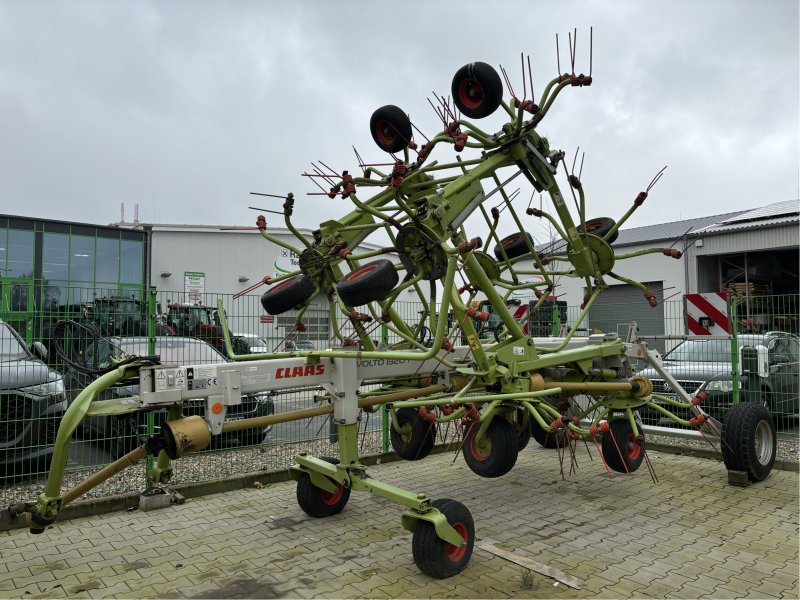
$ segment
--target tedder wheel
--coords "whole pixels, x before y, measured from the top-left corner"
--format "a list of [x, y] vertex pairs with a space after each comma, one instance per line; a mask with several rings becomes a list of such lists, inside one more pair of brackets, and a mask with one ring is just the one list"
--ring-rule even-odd
[[275, 315], [281, 314], [292, 308], [301, 304], [313, 294], [315, 288], [312, 279], [303, 273], [294, 277], [281, 282], [264, 293], [261, 299], [261, 304], [268, 314]]
[[452, 81], [451, 90], [456, 107], [465, 115], [470, 118], [483, 118], [493, 113], [500, 105], [503, 93], [503, 87], [500, 77], [494, 68], [484, 62], [474, 62], [466, 65], [457, 71]]
[[[585, 228], [579, 226], [579, 231], [582, 233], [588, 233], [603, 238], [616, 224], [616, 220], [606, 217], [601, 217], [586, 221]], [[607, 242], [610, 244], [614, 242], [618, 237], [618, 231], [616, 231]]]
[[628, 418], [612, 419], [608, 432], [603, 435], [601, 445], [603, 457], [608, 467], [615, 471], [623, 473], [632, 473], [639, 468], [644, 458], [644, 451], [633, 432]]
[[748, 402], [731, 405], [722, 424], [722, 452], [725, 465], [728, 470], [744, 471], [748, 473], [748, 478], [753, 481], [762, 481], [768, 476], [775, 462], [777, 439], [775, 425], [770, 412], [762, 405]]
[[390, 430], [390, 440], [393, 449], [398, 456], [405, 460], [418, 460], [426, 457], [432, 451], [436, 436], [436, 423], [427, 421], [421, 418], [417, 409], [407, 407], [396, 410], [396, 417], [399, 425], [403, 427], [407, 425], [410, 429], [410, 433], [397, 432], [392, 426]]
[[362, 305], [385, 298], [397, 284], [399, 280], [399, 276], [393, 263], [385, 258], [367, 264], [345, 276], [337, 285], [337, 290], [340, 298], [346, 305], [354, 307]]
[[501, 476], [509, 472], [516, 462], [518, 455], [518, 444], [517, 435], [514, 428], [508, 420], [502, 417], [492, 418], [481, 440], [477, 440], [476, 435], [481, 425], [478, 421], [471, 424], [465, 438], [462, 450], [466, 463], [473, 472], [482, 477], [492, 478]]
[[518, 452], [523, 450], [529, 443], [532, 433], [532, 420], [531, 418], [525, 409], [517, 409], [516, 414], [516, 419], [513, 424], [517, 438], [517, 448]]
[[534, 247], [534, 241], [532, 237], [529, 233], [525, 232], [521, 233], [512, 234], [501, 240], [499, 244], [495, 246], [494, 253], [498, 261], [504, 261], [503, 252], [502, 254], [501, 245], [504, 250], [509, 260], [529, 253], [530, 249], [524, 237], [525, 235], [530, 243], [530, 247]]
[[475, 537], [473, 519], [468, 509], [462, 503], [449, 499], [439, 499], [432, 502], [432, 506], [442, 513], [450, 524], [467, 543], [464, 547], [458, 547], [448, 543], [437, 536], [433, 524], [423, 520], [418, 521], [412, 537], [412, 549], [413, 559], [418, 568], [426, 575], [440, 579], [451, 577], [461, 572], [466, 566], [471, 558]]
[[543, 429], [537, 422], [532, 424], [532, 436], [542, 447], [550, 449], [561, 448], [566, 445], [567, 438], [563, 430], [559, 430], [558, 433]]
[[394, 105], [387, 105], [377, 109], [373, 114], [370, 120], [370, 130], [374, 141], [383, 150], [389, 152], [397, 152], [406, 148], [411, 140], [412, 134], [411, 122], [406, 113], [400, 108]]
[[[298, 504], [303, 511], [310, 516], [320, 518], [331, 516], [342, 511], [349, 499], [351, 489], [329, 478], [337, 487], [337, 491], [332, 493], [317, 487], [313, 484], [309, 475], [305, 472], [297, 482], [296, 495]], [[339, 459], [327, 457], [321, 457], [321, 459], [333, 464], [339, 464]]]

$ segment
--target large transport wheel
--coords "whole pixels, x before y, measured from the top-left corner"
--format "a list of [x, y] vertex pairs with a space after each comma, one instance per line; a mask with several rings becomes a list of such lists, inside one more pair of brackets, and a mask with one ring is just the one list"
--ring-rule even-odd
[[[317, 518], [324, 518], [341, 512], [349, 500], [351, 489], [329, 478], [337, 487], [337, 491], [332, 493], [317, 487], [313, 484], [309, 475], [305, 472], [297, 482], [296, 495], [298, 504], [303, 511], [310, 516]], [[320, 457], [331, 464], [339, 464], [339, 459], [327, 457]]]
[[[579, 227], [578, 230], [582, 233], [588, 233], [603, 238], [616, 224], [616, 220], [606, 217], [601, 217], [586, 221], [585, 227]], [[617, 230], [606, 243], [611, 244], [618, 238], [619, 231]]]
[[644, 458], [644, 450], [637, 440], [627, 418], [619, 418], [611, 421], [609, 429], [602, 437], [601, 448], [604, 459], [608, 467], [615, 471], [623, 473], [632, 473], [639, 468]]
[[344, 277], [337, 285], [337, 290], [340, 298], [346, 305], [354, 307], [362, 305], [385, 298], [397, 284], [399, 280], [399, 276], [393, 263], [385, 258], [367, 264]]
[[518, 455], [518, 439], [514, 428], [508, 420], [501, 416], [496, 416], [489, 424], [481, 440], [476, 440], [476, 435], [482, 425], [476, 421], [470, 426], [465, 438], [462, 451], [466, 463], [473, 472], [482, 477], [490, 478], [499, 477], [509, 472], [516, 462]]
[[525, 409], [517, 409], [516, 414], [516, 419], [513, 424], [517, 438], [517, 448], [518, 452], [523, 450], [529, 443], [532, 433], [532, 419]]
[[530, 243], [530, 247], [534, 247], [534, 241], [532, 236], [526, 232], [509, 235], [502, 239], [499, 244], [495, 246], [494, 253], [498, 261], [505, 261], [501, 248], [505, 249], [505, 253], [509, 260], [530, 253], [530, 250], [525, 238], [526, 236]]
[[467, 543], [464, 547], [458, 547], [448, 543], [436, 536], [434, 525], [428, 521], [418, 520], [412, 539], [412, 549], [413, 559], [418, 568], [426, 575], [434, 578], [443, 579], [453, 576], [461, 572], [467, 565], [471, 557], [475, 540], [474, 523], [469, 511], [462, 503], [449, 499], [440, 499], [432, 501], [432, 506], [442, 513], [450, 524]]
[[726, 414], [722, 427], [722, 452], [725, 465], [728, 470], [745, 471], [751, 481], [762, 481], [769, 475], [775, 462], [777, 437], [774, 421], [769, 411], [760, 404], [745, 402], [732, 405]]
[[399, 409], [395, 412], [398, 423], [401, 427], [408, 425], [411, 433], [403, 433], [396, 431], [393, 426], [390, 430], [390, 442], [396, 454], [404, 460], [414, 461], [424, 458], [432, 451], [436, 436], [436, 423], [425, 420], [420, 417], [418, 409], [408, 407]]
[[392, 153], [400, 151], [407, 147], [412, 137], [412, 129], [411, 122], [406, 113], [400, 108], [394, 105], [387, 105], [377, 109], [370, 118], [370, 131], [375, 142], [382, 150]]
[[484, 62], [474, 62], [466, 65], [457, 71], [452, 81], [451, 90], [456, 107], [465, 115], [470, 118], [483, 118], [493, 113], [500, 105], [503, 93], [503, 86], [500, 77], [494, 68]]
[[262, 294], [261, 303], [268, 314], [275, 315], [281, 314], [301, 304], [313, 294], [315, 288], [312, 279], [303, 273], [279, 283]]
[[564, 431], [562, 430], [555, 432], [543, 429], [536, 421], [532, 425], [532, 436], [542, 447], [550, 449], [566, 447], [567, 437]]

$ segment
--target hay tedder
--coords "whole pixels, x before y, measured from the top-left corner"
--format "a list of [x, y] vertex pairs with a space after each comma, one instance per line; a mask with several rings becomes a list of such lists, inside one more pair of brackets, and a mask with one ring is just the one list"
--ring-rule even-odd
[[[349, 199], [354, 208], [346, 217], [321, 223], [309, 240], [292, 223], [294, 196], [281, 196], [286, 227], [297, 235], [297, 248], [269, 234], [263, 215], [257, 221], [262, 237], [299, 254], [299, 271], [264, 281], [263, 308], [273, 316], [297, 308], [295, 330], [303, 330], [303, 312], [314, 302], [328, 303], [333, 344], [325, 350], [238, 356], [234, 353], [221, 304], [220, 313], [231, 363], [182, 367], [159, 364], [157, 357], [125, 357], [87, 387], [71, 405], [59, 428], [56, 452], [43, 495], [33, 502], [18, 502], [4, 512], [7, 519], [24, 514], [33, 533], [42, 533], [63, 507], [94, 486], [148, 455], [159, 457], [149, 476], [160, 485], [171, 476], [170, 460], [205, 448], [214, 434], [330, 413], [338, 430], [338, 459], [299, 455], [290, 470], [301, 509], [315, 518], [340, 513], [353, 490], [373, 493], [403, 504], [402, 526], [413, 533], [413, 559], [421, 571], [436, 578], [450, 577], [465, 568], [474, 547], [474, 522], [466, 506], [453, 499], [435, 499], [375, 480], [358, 457], [359, 413], [385, 404], [391, 417], [391, 444], [401, 458], [418, 461], [433, 451], [439, 426], [453, 422], [459, 432], [459, 447], [467, 465], [478, 477], [493, 478], [509, 473], [530, 437], [568, 457], [581, 439], [599, 446], [607, 472], [631, 473], [649, 462], [639, 409], [647, 408], [719, 444], [727, 468], [758, 482], [768, 476], [775, 459], [776, 437], [770, 413], [759, 404], [735, 404], [721, 424], [701, 410], [702, 394], [692, 397], [674, 380], [632, 328], [625, 340], [614, 334], [581, 335], [588, 312], [612, 279], [640, 288], [646, 301], [654, 306], [660, 301], [645, 286], [614, 271], [622, 260], [652, 252], [679, 259], [680, 253], [668, 247], [617, 255], [612, 246], [619, 228], [643, 203], [660, 173], [618, 221], [604, 217], [588, 219], [583, 184], [565, 159], [537, 129], [563, 91], [591, 86], [591, 55], [589, 75], [575, 73], [574, 42], [570, 42], [571, 70], [552, 79], [535, 100], [529, 60], [522, 67], [523, 95], [515, 96], [507, 72], [501, 68], [509, 96], [497, 71], [486, 63], [469, 63], [457, 71], [451, 83], [452, 99], [436, 96], [442, 131], [417, 145], [407, 113], [393, 104], [377, 109], [370, 120], [371, 137], [392, 158], [384, 163], [359, 163], [359, 175], [317, 167], [305, 174], [331, 198]], [[170, 411], [167, 425], [140, 447], [63, 494], [61, 484], [71, 435], [84, 416], [164, 409]], [[560, 337], [532, 338], [524, 327], [529, 314], [553, 295], [558, 277], [579, 277], [587, 292], [579, 315]], [[322, 387], [328, 401], [316, 408], [225, 423], [226, 409], [253, 392]], [[551, 202], [552, 210], [515, 208], [507, 185], [519, 175]], [[134, 402], [94, 400], [108, 386], [138, 377], [141, 392]], [[654, 395], [652, 383], [634, 372], [634, 359], [645, 361], [670, 383], [678, 398]], [[525, 228], [530, 218], [544, 219], [561, 240], [545, 254]], [[404, 291], [416, 294], [423, 309], [418, 322], [405, 322], [392, 306]], [[490, 339], [480, 334], [488, 315], [472, 302], [480, 293], [503, 322]], [[511, 293], [528, 288], [540, 299], [520, 315], [506, 305]], [[204, 399], [206, 416], [181, 417], [182, 402]], [[504, 117], [495, 133], [472, 123], [497, 113]], [[371, 334], [377, 326], [387, 328], [395, 342], [376, 345]], [[483, 217], [483, 239], [468, 234], [466, 226]], [[568, 185], [572, 207], [556, 181], [560, 168]], [[369, 236], [382, 240], [378, 250], [358, 249]], [[678, 410], [691, 412], [689, 421], [676, 416]], [[434, 160], [453, 151], [453, 160]]]

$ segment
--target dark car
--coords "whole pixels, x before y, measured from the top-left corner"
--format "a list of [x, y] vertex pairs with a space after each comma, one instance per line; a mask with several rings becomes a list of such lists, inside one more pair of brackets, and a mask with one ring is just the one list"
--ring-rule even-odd
[[[83, 431], [108, 441], [113, 455], [117, 457], [131, 450], [141, 442], [148, 429], [148, 413], [140, 412], [119, 416], [90, 417], [83, 421]], [[179, 366], [228, 362], [227, 358], [207, 343], [198, 339], [176, 336], [156, 337], [154, 354], [159, 356], [161, 364]], [[108, 365], [110, 356], [149, 356], [147, 337], [118, 337], [102, 339], [87, 348], [82, 359], [84, 365], [94, 368]], [[265, 416], [274, 413], [274, 404], [268, 395], [257, 395], [243, 396], [241, 405], [229, 407], [226, 421]], [[226, 433], [212, 438], [212, 446], [223, 447], [235, 444], [251, 445], [263, 442], [271, 426]], [[73, 399], [95, 377], [73, 370], [69, 370], [70, 395]], [[101, 399], [139, 396], [138, 382], [121, 385], [111, 388], [102, 395]], [[184, 403], [183, 416], [202, 415], [205, 403], [198, 400]], [[165, 421], [166, 411], [155, 411], [155, 430]]]
[[[46, 470], [52, 457], [56, 431], [60, 420], [67, 407], [63, 378], [33, 354], [29, 348], [9, 325], [0, 320], [0, 476], [15, 474], [33, 473]], [[47, 351], [38, 341], [32, 346], [43, 358]]]
[[307, 351], [311, 351], [316, 350], [312, 342], [308, 340], [293, 340], [285, 343], [284, 352]]
[[[743, 334], [738, 336], [739, 352], [737, 358], [739, 362], [740, 401], [756, 402], [765, 405], [774, 415], [791, 416], [800, 413], [800, 387], [799, 383], [800, 339], [795, 334], [774, 331], [763, 334]], [[727, 340], [714, 340], [692, 339], [681, 343], [671, 350], [662, 358], [665, 368], [691, 396], [704, 391], [709, 397], [700, 405], [704, 410], [719, 420], [733, 403], [733, 367], [731, 342]], [[653, 369], [648, 368], [636, 374], [652, 379], [655, 394], [676, 397], [668, 383]]]

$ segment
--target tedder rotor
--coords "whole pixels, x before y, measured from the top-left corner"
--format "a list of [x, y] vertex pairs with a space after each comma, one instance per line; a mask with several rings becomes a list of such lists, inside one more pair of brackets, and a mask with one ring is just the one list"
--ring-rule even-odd
[[[386, 404], [390, 411], [392, 447], [402, 459], [423, 459], [434, 447], [437, 426], [455, 422], [462, 432], [461, 451], [471, 471], [489, 479], [507, 474], [532, 435], [542, 446], [571, 449], [581, 438], [597, 441], [608, 469], [622, 473], [635, 472], [646, 459], [646, 441], [638, 410], [647, 407], [720, 443], [726, 466], [756, 481], [766, 478], [775, 459], [775, 429], [768, 411], [757, 404], [735, 404], [722, 425], [701, 410], [702, 397], [691, 397], [661, 366], [657, 356], [632, 332], [625, 341], [614, 334], [579, 335], [588, 312], [612, 279], [637, 287], [653, 307], [659, 301], [643, 284], [616, 273], [621, 260], [654, 252], [679, 259], [680, 252], [664, 247], [620, 255], [612, 248], [620, 226], [644, 203], [660, 172], [618, 221], [605, 217], [588, 218], [583, 183], [538, 128], [563, 90], [590, 87], [593, 76], [575, 73], [573, 47], [571, 72], [552, 78], [538, 98], [527, 98], [530, 60], [522, 98], [515, 95], [506, 71], [502, 70], [509, 96], [497, 71], [485, 62], [468, 63], [456, 72], [451, 85], [452, 101], [437, 97], [442, 130], [418, 146], [407, 112], [392, 104], [375, 110], [368, 125], [376, 145], [391, 157], [385, 168], [359, 160], [359, 175], [317, 168], [306, 176], [329, 183], [325, 194], [350, 200], [354, 209], [342, 218], [322, 222], [309, 240], [293, 225], [294, 195], [283, 196], [284, 223], [297, 236], [297, 247], [269, 234], [263, 215], [256, 220], [262, 237], [299, 255], [298, 271], [262, 281], [269, 286], [260, 302], [272, 316], [296, 309], [295, 330], [303, 330], [303, 314], [314, 301], [328, 304], [334, 343], [329, 349], [239, 356], [234, 353], [221, 304], [220, 314], [231, 364], [178, 367], [160, 364], [153, 358], [128, 358], [88, 386], [71, 405], [60, 426], [47, 486], [38, 500], [13, 504], [5, 517], [24, 513], [33, 533], [41, 533], [63, 507], [100, 482], [149, 454], [159, 456], [150, 478], [165, 484], [171, 475], [170, 460], [206, 447], [212, 435], [332, 412], [339, 439], [338, 460], [300, 454], [290, 470], [301, 509], [314, 518], [340, 513], [352, 491], [368, 491], [405, 505], [401, 524], [413, 533], [413, 560], [424, 573], [441, 579], [462, 571], [471, 557], [475, 530], [470, 511], [454, 499], [433, 500], [369, 477], [357, 450], [359, 410]], [[158, 435], [72, 490], [60, 492], [70, 435], [85, 416], [147, 410], [169, 407], [169, 419]], [[331, 403], [316, 408], [225, 423], [226, 408], [240, 402], [243, 394], [306, 387], [324, 387]], [[553, 294], [559, 277], [580, 278], [587, 292], [578, 318], [558, 337], [536, 338], [524, 324]], [[506, 188], [520, 175], [535, 191], [548, 195], [553, 212], [530, 207], [520, 214]], [[104, 388], [131, 377], [141, 380], [139, 402], [96, 401]], [[679, 399], [654, 394], [651, 381], [635, 374], [632, 359], [646, 360], [671, 383]], [[417, 322], [405, 322], [393, 305], [406, 290], [415, 293], [423, 309]], [[526, 229], [531, 217], [545, 220], [559, 239], [543, 248]], [[506, 301], [518, 290], [531, 290], [538, 299], [525, 311], [512, 312]], [[491, 339], [481, 334], [489, 315], [475, 306], [480, 293], [501, 322]], [[180, 417], [183, 401], [204, 399], [206, 416]], [[399, 341], [378, 347], [370, 334], [380, 324]], [[472, 122], [498, 113], [504, 118], [494, 133]], [[484, 218], [483, 238], [468, 234], [467, 222], [469, 217]], [[561, 169], [574, 204], [570, 207], [556, 179]], [[358, 248], [369, 237], [385, 240], [377, 251]], [[456, 158], [441, 162], [433, 156], [454, 151]], [[692, 411], [690, 421], [676, 416], [677, 409]], [[500, 219], [515, 233], [500, 236]]]

